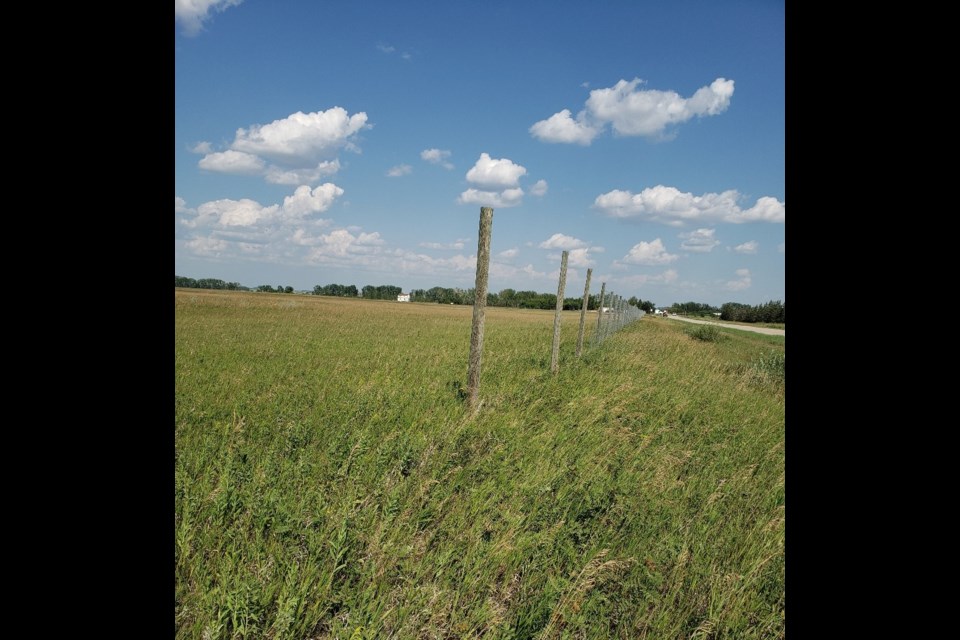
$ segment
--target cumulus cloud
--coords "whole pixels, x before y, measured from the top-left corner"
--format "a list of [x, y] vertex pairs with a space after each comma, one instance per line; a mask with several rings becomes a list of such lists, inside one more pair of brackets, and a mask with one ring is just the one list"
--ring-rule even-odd
[[314, 185], [323, 177], [335, 174], [341, 167], [336, 155], [342, 148], [357, 150], [354, 140], [361, 129], [368, 128], [366, 112], [350, 115], [342, 107], [334, 107], [324, 111], [307, 113], [299, 112], [264, 125], [254, 124], [247, 129], [239, 128], [228, 150], [214, 152], [208, 142], [201, 142], [193, 148], [194, 152], [205, 154], [198, 164], [201, 169], [241, 175], [262, 175], [268, 183], [288, 185]]
[[361, 112], [351, 115], [344, 109], [338, 106], [324, 111], [305, 113], [299, 111], [287, 117], [263, 125], [255, 124], [246, 129], [238, 128], [231, 149], [261, 156], [294, 167], [313, 166], [318, 160], [329, 157], [348, 144], [354, 136], [367, 126], [367, 113]]
[[203, 203], [197, 209], [197, 219], [189, 222], [188, 226], [249, 227], [277, 223], [297, 221], [309, 215], [327, 210], [337, 198], [344, 193], [343, 189], [332, 183], [326, 183], [311, 190], [309, 186], [302, 185], [290, 196], [285, 197], [281, 206], [277, 204], [265, 206], [251, 199], [222, 199]]
[[659, 274], [641, 274], [619, 277], [616, 278], [616, 283], [623, 285], [636, 286], [648, 285], [671, 284], [677, 281], [679, 276], [677, 271], [673, 269], [668, 269]]
[[211, 16], [211, 12], [224, 12], [227, 8], [241, 4], [242, 0], [175, 0], [175, 21], [180, 23], [184, 35], [195, 36], [202, 30], [204, 24]]
[[700, 228], [692, 232], [679, 234], [679, 236], [683, 241], [680, 248], [688, 251], [699, 252], [709, 252], [716, 246], [721, 243], [714, 238], [715, 229]]
[[336, 174], [341, 167], [338, 158], [332, 161], [322, 161], [312, 168], [287, 170], [282, 169], [276, 166], [271, 166], [266, 170], [264, 177], [266, 181], [273, 184], [292, 185], [309, 185], [317, 182], [324, 177]]
[[562, 143], [574, 143], [586, 146], [590, 144], [603, 128], [586, 123], [587, 111], [581, 111], [575, 121], [571, 116], [570, 110], [565, 109], [545, 120], [539, 121], [530, 127], [529, 131], [533, 137], [545, 142]]
[[186, 242], [186, 245], [194, 254], [213, 257], [218, 257], [230, 247], [229, 243], [222, 239], [211, 237], [196, 237]]
[[559, 233], [555, 233], [549, 238], [539, 244], [539, 248], [568, 250], [583, 247], [587, 244], [579, 239]]
[[316, 247], [308, 254], [308, 260], [314, 261], [323, 256], [338, 256], [342, 257], [352, 253], [371, 253], [373, 247], [385, 244], [378, 232], [354, 235], [345, 229], [339, 229], [327, 234], [321, 235]]
[[437, 164], [449, 170], [454, 168], [454, 165], [446, 160], [451, 156], [451, 152], [448, 150], [441, 150], [436, 148], [432, 148], [421, 151], [420, 156], [423, 160], [432, 164]]
[[506, 208], [516, 206], [522, 203], [523, 190], [519, 188], [507, 189], [501, 192], [489, 191], [484, 191], [471, 188], [460, 194], [458, 198], [458, 203], [463, 204], [477, 204], [497, 208]]
[[223, 152], [209, 153], [197, 163], [201, 169], [225, 173], [245, 175], [256, 175], [263, 172], [265, 165], [265, 161], [257, 156], [249, 153], [228, 150]]
[[285, 216], [289, 218], [300, 218], [313, 213], [323, 212], [329, 208], [337, 198], [344, 193], [343, 189], [332, 183], [326, 183], [311, 190], [309, 186], [303, 185], [297, 188], [293, 195], [285, 197], [282, 209]]
[[234, 200], [230, 199], [221, 199], [201, 204], [197, 209], [199, 220], [203, 222], [209, 221], [222, 226], [250, 226], [275, 219], [279, 215], [280, 209], [279, 205], [273, 205], [266, 207], [251, 199]]
[[736, 275], [740, 278], [726, 282], [725, 289], [731, 291], [740, 291], [749, 288], [751, 285], [751, 275], [749, 269], [742, 268], [735, 271]]
[[542, 196], [546, 194], [548, 189], [548, 185], [546, 181], [540, 178], [530, 189], [530, 193], [535, 196]]
[[468, 181], [482, 188], [501, 189], [519, 186], [519, 178], [527, 173], [526, 168], [513, 162], [506, 158], [494, 159], [484, 152], [465, 176]]
[[759, 246], [756, 241], [749, 241], [734, 247], [734, 251], [741, 254], [756, 254]]
[[178, 196], [175, 196], [175, 213], [183, 214], [190, 213], [196, 213], [191, 209], [186, 206], [186, 201], [182, 198]]
[[592, 267], [597, 263], [589, 256], [590, 248], [580, 248], [575, 249], [569, 250], [568, 255], [568, 265], [575, 267]]
[[386, 175], [390, 177], [397, 177], [410, 174], [412, 171], [412, 166], [405, 164], [402, 164], [392, 167], [387, 171]]
[[623, 263], [648, 266], [668, 264], [678, 259], [679, 256], [668, 253], [660, 238], [658, 238], [651, 242], [642, 241], [632, 247], [628, 253], [622, 260]]
[[772, 197], [761, 197], [752, 208], [744, 210], [737, 204], [741, 197], [735, 189], [717, 193], [708, 193], [698, 196], [668, 186], [658, 185], [645, 189], [637, 194], [624, 190], [614, 190], [597, 196], [593, 206], [608, 216], [622, 218], [634, 218], [676, 226], [689, 222], [717, 222], [738, 223], [761, 221], [782, 224], [785, 220], [785, 205]]
[[418, 246], [431, 249], [456, 250], [462, 250], [465, 246], [466, 239], [459, 239], [451, 243], [421, 242]]
[[466, 174], [466, 179], [481, 188], [470, 188], [460, 194], [457, 201], [461, 204], [478, 204], [482, 206], [501, 207], [511, 207], [521, 204], [524, 192], [518, 185], [519, 178], [527, 172], [526, 168], [507, 159], [493, 159], [484, 151], [473, 167]]
[[497, 256], [506, 259], [511, 259], [515, 257], [519, 254], [519, 248], [510, 248], [512, 249], [505, 250], [497, 254]]
[[785, 210], [785, 205], [775, 198], [766, 196], [759, 198], [755, 206], [741, 213], [741, 221], [746, 222], [755, 221], [784, 222]]
[[709, 85], [699, 89], [689, 98], [684, 98], [676, 92], [637, 88], [644, 82], [636, 78], [629, 82], [622, 79], [612, 87], [592, 90], [583, 108], [574, 119], [569, 109], [564, 109], [547, 119], [535, 123], [529, 130], [532, 136], [545, 142], [588, 144], [609, 124], [616, 135], [629, 136], [662, 137], [669, 126], [680, 124], [693, 118], [720, 114], [727, 109], [734, 91], [734, 81], [719, 77]]

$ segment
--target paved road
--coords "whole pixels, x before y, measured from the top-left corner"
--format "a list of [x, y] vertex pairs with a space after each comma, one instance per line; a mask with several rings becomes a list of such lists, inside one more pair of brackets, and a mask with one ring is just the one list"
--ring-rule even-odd
[[681, 320], [687, 322], [701, 324], [712, 324], [735, 329], [755, 332], [764, 334], [785, 336], [785, 330], [762, 327], [757, 327], [739, 324], [732, 324], [715, 321], [708, 321], [672, 315], [666, 317], [673, 320]]

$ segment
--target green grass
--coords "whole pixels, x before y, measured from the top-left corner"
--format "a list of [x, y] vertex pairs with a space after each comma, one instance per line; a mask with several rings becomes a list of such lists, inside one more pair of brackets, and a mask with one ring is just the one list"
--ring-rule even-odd
[[176, 638], [778, 638], [784, 635], [784, 428], [783, 339], [737, 331], [718, 343], [690, 340], [681, 325], [643, 318], [594, 348], [586, 338], [583, 358], [574, 358], [579, 312], [564, 313], [559, 373], [550, 375], [553, 312], [487, 308], [479, 411], [468, 413], [457, 391], [465, 382], [472, 308], [302, 296], [176, 290], [175, 564]]

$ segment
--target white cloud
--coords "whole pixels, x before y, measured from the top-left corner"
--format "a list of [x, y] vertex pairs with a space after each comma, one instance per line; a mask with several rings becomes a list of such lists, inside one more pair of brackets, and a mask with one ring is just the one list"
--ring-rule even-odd
[[623, 218], [637, 218], [676, 226], [689, 222], [717, 222], [740, 223], [758, 221], [781, 223], [785, 222], [785, 205], [772, 197], [761, 197], [751, 209], [741, 210], [737, 203], [741, 196], [736, 190], [729, 190], [722, 193], [708, 193], [698, 196], [680, 191], [673, 187], [658, 185], [645, 189], [638, 194], [622, 190], [614, 190], [596, 197], [593, 207], [600, 209], [608, 216]]
[[667, 127], [685, 122], [693, 118], [720, 114], [727, 109], [734, 91], [734, 81], [718, 77], [708, 86], [700, 88], [687, 100], [674, 91], [644, 90], [637, 88], [643, 81], [636, 78], [629, 82], [622, 79], [612, 87], [592, 90], [586, 102], [586, 108], [578, 113], [576, 120], [572, 118], [570, 109], [564, 109], [547, 119], [536, 123], [528, 129], [534, 137], [546, 142], [576, 143], [587, 146], [609, 123], [616, 135], [631, 136], [662, 137]]
[[756, 241], [749, 241], [734, 247], [734, 251], [738, 253], [745, 254], [756, 254], [759, 246]]
[[503, 208], [516, 206], [522, 203], [523, 190], [518, 185], [519, 178], [527, 172], [526, 168], [507, 159], [493, 159], [486, 153], [481, 153], [480, 157], [475, 164], [466, 174], [466, 180], [481, 187], [481, 189], [470, 188], [460, 194], [458, 198], [458, 204], [479, 204], [483, 206], [499, 207]]
[[502, 189], [518, 186], [520, 177], [527, 173], [526, 168], [505, 158], [499, 159], [493, 159], [484, 151], [473, 167], [466, 174], [466, 179], [470, 182], [483, 188]]
[[453, 169], [454, 165], [445, 159], [451, 156], [451, 151], [432, 148], [421, 151], [420, 156], [424, 161], [434, 164], [440, 165], [447, 169]]
[[210, 17], [211, 11], [224, 12], [228, 7], [239, 5], [243, 0], [175, 0], [175, 20], [180, 23], [184, 34], [188, 36], [196, 36], [202, 29], [203, 25]]
[[677, 271], [673, 269], [668, 269], [660, 274], [641, 274], [619, 277], [615, 278], [616, 283], [626, 286], [636, 286], [649, 285], [670, 284], [676, 282], [679, 276]]
[[412, 171], [412, 166], [405, 164], [402, 164], [392, 167], [387, 171], [386, 175], [390, 177], [397, 177], [410, 174]]
[[568, 265], [575, 267], [593, 267], [596, 263], [589, 255], [590, 248], [579, 248], [577, 249], [573, 249], [568, 252]]
[[192, 151], [205, 154], [198, 164], [201, 169], [243, 175], [263, 175], [266, 181], [273, 184], [294, 185], [314, 185], [323, 178], [337, 173], [340, 168], [339, 159], [335, 157], [341, 148], [359, 151], [352, 140], [360, 130], [372, 126], [366, 124], [367, 116], [362, 112], [350, 116], [341, 106], [306, 114], [299, 112], [265, 125], [253, 125], [248, 129], [239, 128], [228, 150], [213, 153], [208, 142], [200, 142]]
[[584, 247], [586, 243], [579, 239], [559, 233], [555, 233], [548, 239], [538, 244], [539, 248], [554, 249], [562, 249], [566, 250]]
[[461, 193], [458, 199], [458, 203], [463, 204], [477, 204], [497, 208], [506, 208], [516, 206], [522, 203], [523, 189], [517, 188], [504, 190], [503, 192], [483, 191], [471, 188]]
[[211, 221], [222, 226], [251, 226], [259, 223], [273, 220], [279, 215], [280, 209], [279, 205], [273, 205], [266, 207], [251, 199], [234, 200], [230, 199], [221, 199], [201, 204], [197, 209], [200, 220], [204, 222]]
[[[508, 264], [496, 262], [492, 262], [490, 266], [490, 277], [498, 279], [511, 279], [519, 277], [546, 278], [548, 274], [545, 272], [537, 271], [531, 263], [519, 268]], [[557, 283], [555, 278], [551, 285], [555, 288]]]
[[516, 257], [519, 253], [519, 248], [513, 248], [506, 250], [499, 253], [497, 255], [502, 258], [509, 259]]
[[294, 185], [309, 185], [317, 182], [324, 177], [336, 174], [341, 167], [338, 159], [331, 161], [321, 161], [316, 167], [304, 169], [284, 170], [274, 165], [269, 167], [264, 176], [266, 181], [273, 184]]
[[306, 216], [324, 211], [330, 207], [334, 201], [344, 193], [343, 189], [331, 183], [326, 183], [311, 190], [309, 186], [301, 185], [292, 195], [285, 198], [282, 205], [265, 206], [256, 201], [249, 199], [234, 200], [224, 199], [203, 203], [197, 209], [197, 219], [186, 226], [248, 227], [260, 226], [286, 222], [301, 221]]
[[741, 213], [741, 218], [739, 221], [745, 222], [756, 221], [779, 222], [784, 222], [785, 212], [785, 205], [775, 198], [766, 196], [759, 198], [755, 206]]
[[570, 110], [565, 109], [545, 120], [539, 121], [530, 127], [529, 131], [533, 137], [545, 142], [560, 143], [576, 143], [584, 146], [589, 145], [602, 129], [588, 124], [585, 120], [586, 116], [585, 110], [580, 112], [576, 120], [572, 119]]
[[465, 246], [465, 240], [459, 239], [451, 243], [421, 242], [418, 246], [431, 249], [456, 250], [462, 250]]
[[621, 80], [612, 88], [592, 90], [586, 106], [591, 116], [604, 123], [610, 122], [615, 133], [626, 136], [655, 136], [663, 132], [667, 126], [684, 122], [696, 116], [715, 115], [724, 111], [728, 106], [734, 90], [734, 81], [718, 78], [708, 87], [701, 88], [688, 101], [674, 91], [636, 90], [641, 81], [638, 77], [629, 82]]
[[344, 193], [343, 189], [332, 183], [326, 183], [311, 190], [309, 186], [303, 185], [297, 188], [293, 195], [284, 198], [283, 207], [283, 214], [289, 218], [300, 218], [310, 214], [325, 211], [332, 205], [334, 201]]
[[258, 175], [264, 170], [265, 164], [264, 160], [253, 154], [231, 150], [216, 152], [208, 154], [197, 163], [201, 169], [225, 173], [245, 175]]
[[229, 248], [229, 244], [226, 240], [210, 237], [197, 237], [186, 242], [186, 246], [195, 254], [213, 257], [218, 257]]
[[195, 213], [194, 211], [186, 206], [186, 201], [182, 198], [178, 196], [175, 196], [175, 213], [185, 214], [188, 213]]
[[728, 281], [725, 285], [725, 289], [731, 291], [740, 291], [749, 288], [751, 285], [751, 275], [749, 269], [742, 268], [735, 271], [735, 273], [740, 278], [737, 280]]
[[390, 45], [378, 44], [376, 48], [385, 53], [392, 53], [395, 51], [395, 47], [394, 47]]
[[384, 244], [378, 232], [369, 234], [361, 233], [355, 236], [345, 229], [339, 229], [327, 234], [319, 236], [319, 241], [316, 246], [308, 255], [308, 261], [314, 261], [325, 256], [337, 256], [342, 257], [351, 254], [367, 254], [376, 251], [372, 248]]
[[668, 253], [660, 238], [658, 238], [651, 242], [642, 241], [631, 248], [627, 255], [623, 258], [622, 262], [630, 264], [643, 265], [659, 265], [668, 264], [678, 259], [679, 256]]
[[341, 148], [347, 146], [360, 130], [368, 127], [366, 113], [361, 112], [351, 115], [344, 109], [337, 106], [324, 111], [305, 113], [299, 111], [285, 118], [263, 125], [251, 125], [249, 129], [238, 128], [231, 149], [265, 157], [293, 168], [312, 167], [319, 160], [333, 155]]
[[710, 229], [702, 228], [688, 233], [682, 233], [677, 236], [684, 240], [681, 245], [682, 249], [695, 252], [709, 252], [715, 247], [721, 243], [714, 238], [715, 229]]
[[548, 189], [548, 185], [545, 180], [541, 179], [536, 182], [530, 189], [530, 193], [535, 196], [542, 196], [546, 194]]
[[785, 243], [780, 243], [778, 246], [778, 252], [783, 253], [785, 253]]

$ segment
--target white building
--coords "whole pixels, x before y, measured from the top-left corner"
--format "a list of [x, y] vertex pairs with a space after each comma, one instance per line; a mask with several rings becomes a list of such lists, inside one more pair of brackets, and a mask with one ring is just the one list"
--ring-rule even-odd
[[400, 302], [410, 302], [410, 295], [412, 294], [406, 293], [400, 293], [397, 297], [397, 301]]

